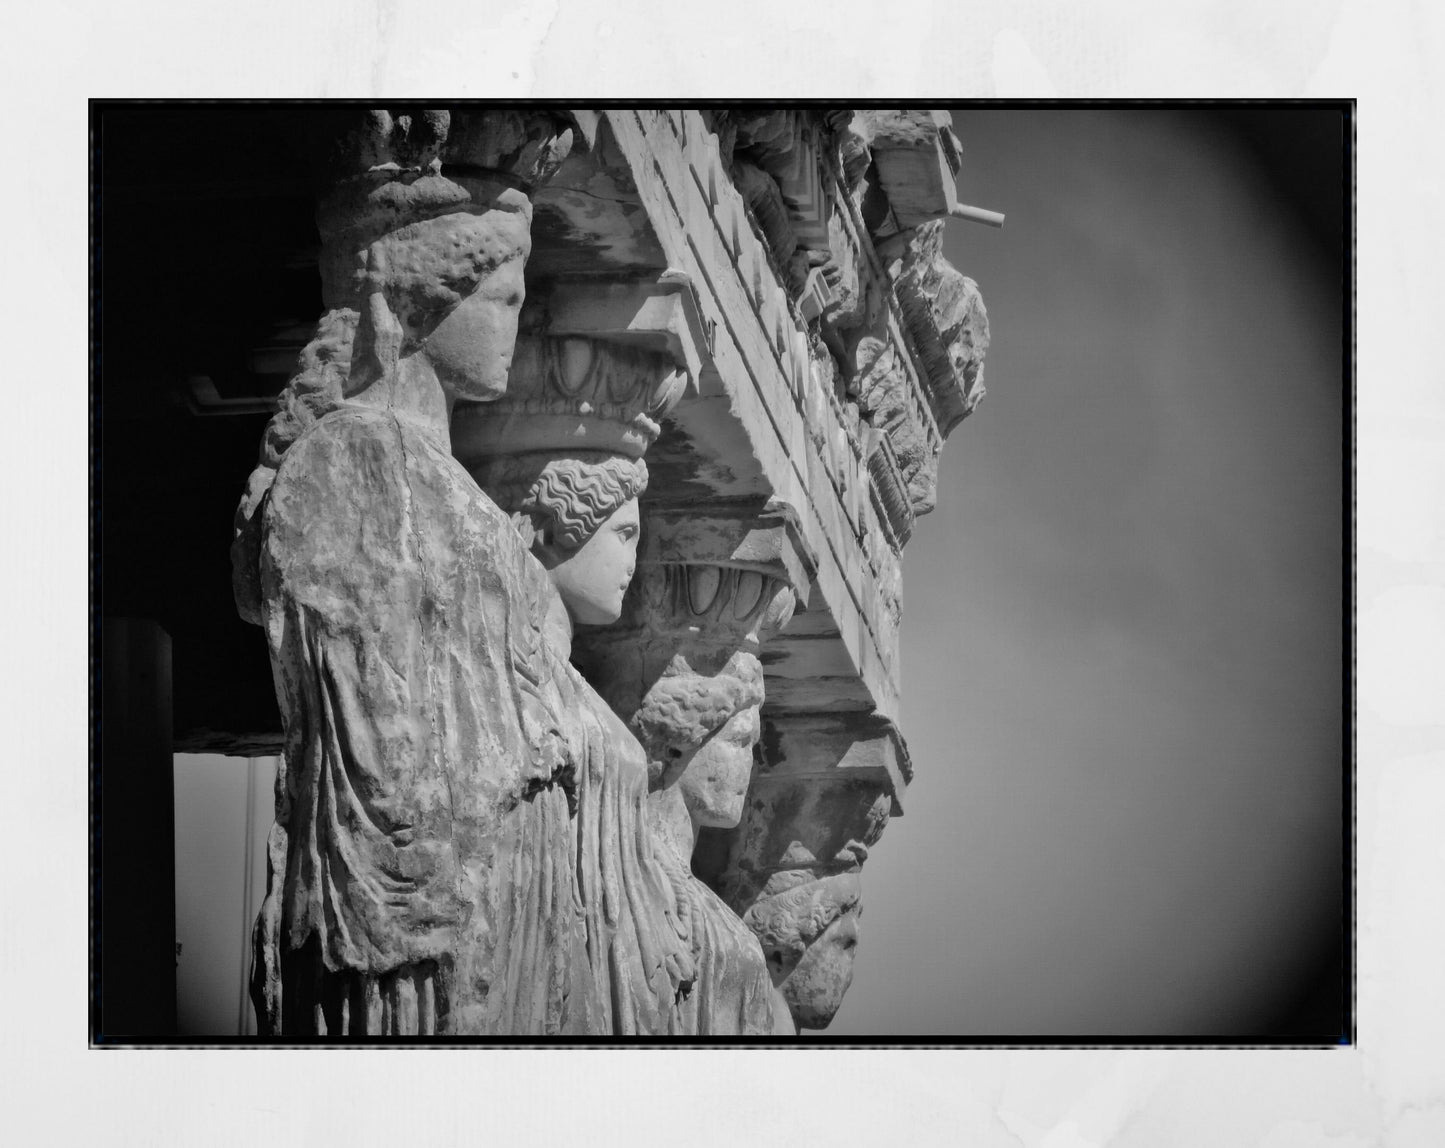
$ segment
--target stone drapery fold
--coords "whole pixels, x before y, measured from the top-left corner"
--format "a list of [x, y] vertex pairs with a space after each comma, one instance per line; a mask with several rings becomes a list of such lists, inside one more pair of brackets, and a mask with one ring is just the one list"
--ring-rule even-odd
[[[269, 889], [258, 930], [257, 996], [272, 1032], [371, 1032], [377, 1009], [364, 1004], [384, 985], [402, 985], [390, 1031], [549, 1033], [593, 1031], [595, 996], [588, 979], [585, 930], [571, 860], [570, 820], [558, 732], [542, 693], [550, 674], [539, 621], [552, 589], [504, 516], [433, 437], [390, 412], [346, 407], [322, 418], [287, 451], [267, 498], [262, 564], [265, 618], [286, 735]], [[408, 979], [433, 1012], [399, 1003], [413, 996]]]

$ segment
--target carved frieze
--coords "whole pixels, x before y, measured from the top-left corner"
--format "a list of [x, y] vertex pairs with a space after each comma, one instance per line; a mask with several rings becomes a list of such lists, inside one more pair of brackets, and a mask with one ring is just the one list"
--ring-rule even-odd
[[888, 529], [890, 544], [899, 550], [906, 544], [914, 527], [915, 510], [900, 467], [892, 440], [886, 433], [875, 432], [868, 456], [869, 473], [881, 520]]
[[896, 682], [892, 668], [897, 639], [893, 613], [859, 609], [854, 603], [874, 601], [897, 561], [870, 496], [862, 444], [848, 426], [846, 397], [821, 391], [814, 368], [817, 350], [809, 327], [770, 265], [765, 245], [756, 233], [722, 156], [725, 142], [706, 129], [702, 117], [682, 116], [684, 131], [669, 116], [613, 111], [606, 115], [622, 152], [631, 158], [633, 179], [670, 263], [687, 273], [697, 287], [702, 311], [717, 333], [712, 355], [719, 387], [746, 435], [759, 470], [774, 495], [798, 509], [801, 529], [819, 560], [818, 583], [826, 601], [841, 614], [834, 636], [851, 660], [863, 690], [887, 713], [896, 709]]
[[989, 344], [988, 319], [977, 284], [957, 271], [942, 254], [943, 223], [936, 220], [895, 238], [884, 246], [901, 311], [926, 379], [930, 404], [942, 435], [946, 438], [961, 420], [972, 412], [984, 395], [983, 360]]
[[[859, 216], [852, 204], [840, 198], [831, 229], [833, 255], [826, 270], [839, 303], [823, 316], [823, 335], [842, 369], [848, 394], [857, 400], [867, 423], [887, 433], [914, 515], [927, 514], [935, 505], [937, 464], [943, 441], [983, 397], [982, 369], [989, 338], [987, 315], [976, 285], [953, 268], [942, 254], [943, 222], [935, 220], [872, 242], [861, 237]], [[889, 519], [901, 544], [909, 529], [895, 515]]]

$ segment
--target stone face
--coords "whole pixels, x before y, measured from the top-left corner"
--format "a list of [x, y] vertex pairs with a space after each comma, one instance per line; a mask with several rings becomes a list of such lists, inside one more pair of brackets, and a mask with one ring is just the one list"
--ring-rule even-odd
[[950, 205], [957, 150], [942, 113], [732, 109], [724, 113], [329, 109], [312, 125], [325, 311], [281, 400], [238, 511], [232, 555], [237, 608], [266, 631], [286, 741], [264, 908], [256, 929], [255, 1002], [271, 1034], [790, 1035], [831, 1022], [850, 983], [860, 932], [862, 863], [901, 802], [912, 769], [896, 726], [902, 547], [932, 502], [942, 437], [978, 400], [988, 329], [977, 289], [942, 260], [939, 217]]
[[[236, 586], [242, 612], [263, 622], [286, 733], [265, 902], [257, 927], [254, 996], [264, 1031], [277, 1034], [595, 1031], [603, 997], [586, 970], [586, 921], [553, 912], [570, 901], [566, 880], [534, 859], [570, 850], [567, 766], [550, 686], [559, 676], [540, 630], [551, 586], [504, 515], [484, 497], [448, 449], [447, 410], [457, 398], [488, 399], [505, 390], [529, 241], [530, 205], [508, 180], [467, 172], [459, 182], [442, 173], [431, 153], [451, 121], [431, 118], [416, 149], [378, 112], [346, 146], [382, 139], [402, 175], [377, 177], [374, 153], [361, 148], [362, 174], [342, 177], [322, 202], [334, 303], [269, 429], [237, 521]], [[497, 150], [514, 155], [506, 119]], [[541, 928], [553, 942], [520, 947]]]
[[[615, 843], [639, 842], [634, 868], [642, 877], [623, 892], [630, 907], [654, 903], [660, 924], [639, 933], [655, 952], [673, 946], [684, 975], [676, 982], [663, 1027], [614, 1023], [614, 1031], [707, 1035], [769, 1035], [787, 1029], [789, 1012], [776, 993], [756, 938], [718, 896], [690, 873], [694, 825], [737, 823], [750, 772], [762, 693], [761, 667], [753, 651], [762, 633], [780, 624], [791, 610], [792, 590], [769, 573], [756, 531], [742, 537], [736, 551], [755, 568], [658, 564], [656, 541], [624, 608], [619, 589], [630, 581], [636, 555], [635, 508], [628, 486], [608, 498], [605, 468], [614, 460], [590, 448], [612, 439], [605, 425], [626, 413], [604, 401], [657, 393], [654, 384], [621, 385], [603, 373], [569, 372], [564, 362], [538, 386], [523, 367], [512, 399], [524, 427], [493, 438], [471, 435], [467, 450], [479, 454], [473, 472], [504, 506], [529, 519], [533, 551], [548, 569], [566, 610], [566, 624], [554, 627], [559, 654], [562, 638], [606, 695], [578, 688], [581, 705], [606, 710], [620, 757], [606, 769], [631, 777], [625, 794], [589, 803], [589, 788], [578, 786], [579, 863], [589, 854], [581, 835], [592, 818], [625, 819], [619, 830], [603, 824], [595, 842], [605, 874]], [[546, 475], [521, 494], [516, 474], [535, 474], [539, 439], [547, 469], [565, 465], [577, 500], [545, 498]], [[594, 506], [610, 513], [578, 547], [566, 528], [566, 514], [584, 514]], [[578, 435], [563, 423], [536, 418], [540, 408], [552, 416], [564, 405], [580, 428], [602, 427], [600, 435]], [[573, 624], [610, 628], [585, 630], [580, 651], [570, 648]], [[625, 367], [636, 353], [615, 346], [605, 353]], [[607, 949], [594, 940], [606, 930], [589, 927], [589, 953]], [[597, 900], [584, 881], [579, 897], [586, 906]], [[539, 506], [564, 507], [561, 517], [541, 515]], [[583, 449], [556, 449], [560, 441], [578, 442]], [[620, 527], [631, 546], [612, 541]], [[618, 896], [602, 888], [603, 903]], [[556, 397], [538, 404], [538, 392]]]
[[800, 1028], [825, 1029], [837, 1012], [851, 983], [862, 909], [860, 880], [853, 871], [816, 878], [802, 868], [777, 872], [743, 918], [758, 937], [790, 1013]]

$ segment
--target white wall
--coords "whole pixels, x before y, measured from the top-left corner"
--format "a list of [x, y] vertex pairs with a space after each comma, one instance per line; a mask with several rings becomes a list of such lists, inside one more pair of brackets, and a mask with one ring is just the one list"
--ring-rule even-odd
[[250, 933], [265, 891], [265, 840], [273, 820], [273, 790], [278, 759], [178, 754], [174, 766], [175, 804], [176, 937], [179, 948], [177, 967], [177, 1021], [179, 1036], [230, 1036], [255, 1034], [256, 1025], [247, 990], [250, 967]]

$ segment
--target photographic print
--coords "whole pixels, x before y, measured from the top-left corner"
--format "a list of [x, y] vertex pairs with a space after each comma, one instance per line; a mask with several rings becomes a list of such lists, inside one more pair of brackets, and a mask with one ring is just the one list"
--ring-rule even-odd
[[415, 1041], [1338, 1045], [1352, 1041], [1350, 579], [1351, 103], [968, 105], [718, 102], [657, 106], [439, 103], [99, 103], [92, 105], [98, 627], [93, 1040], [105, 1043]]

